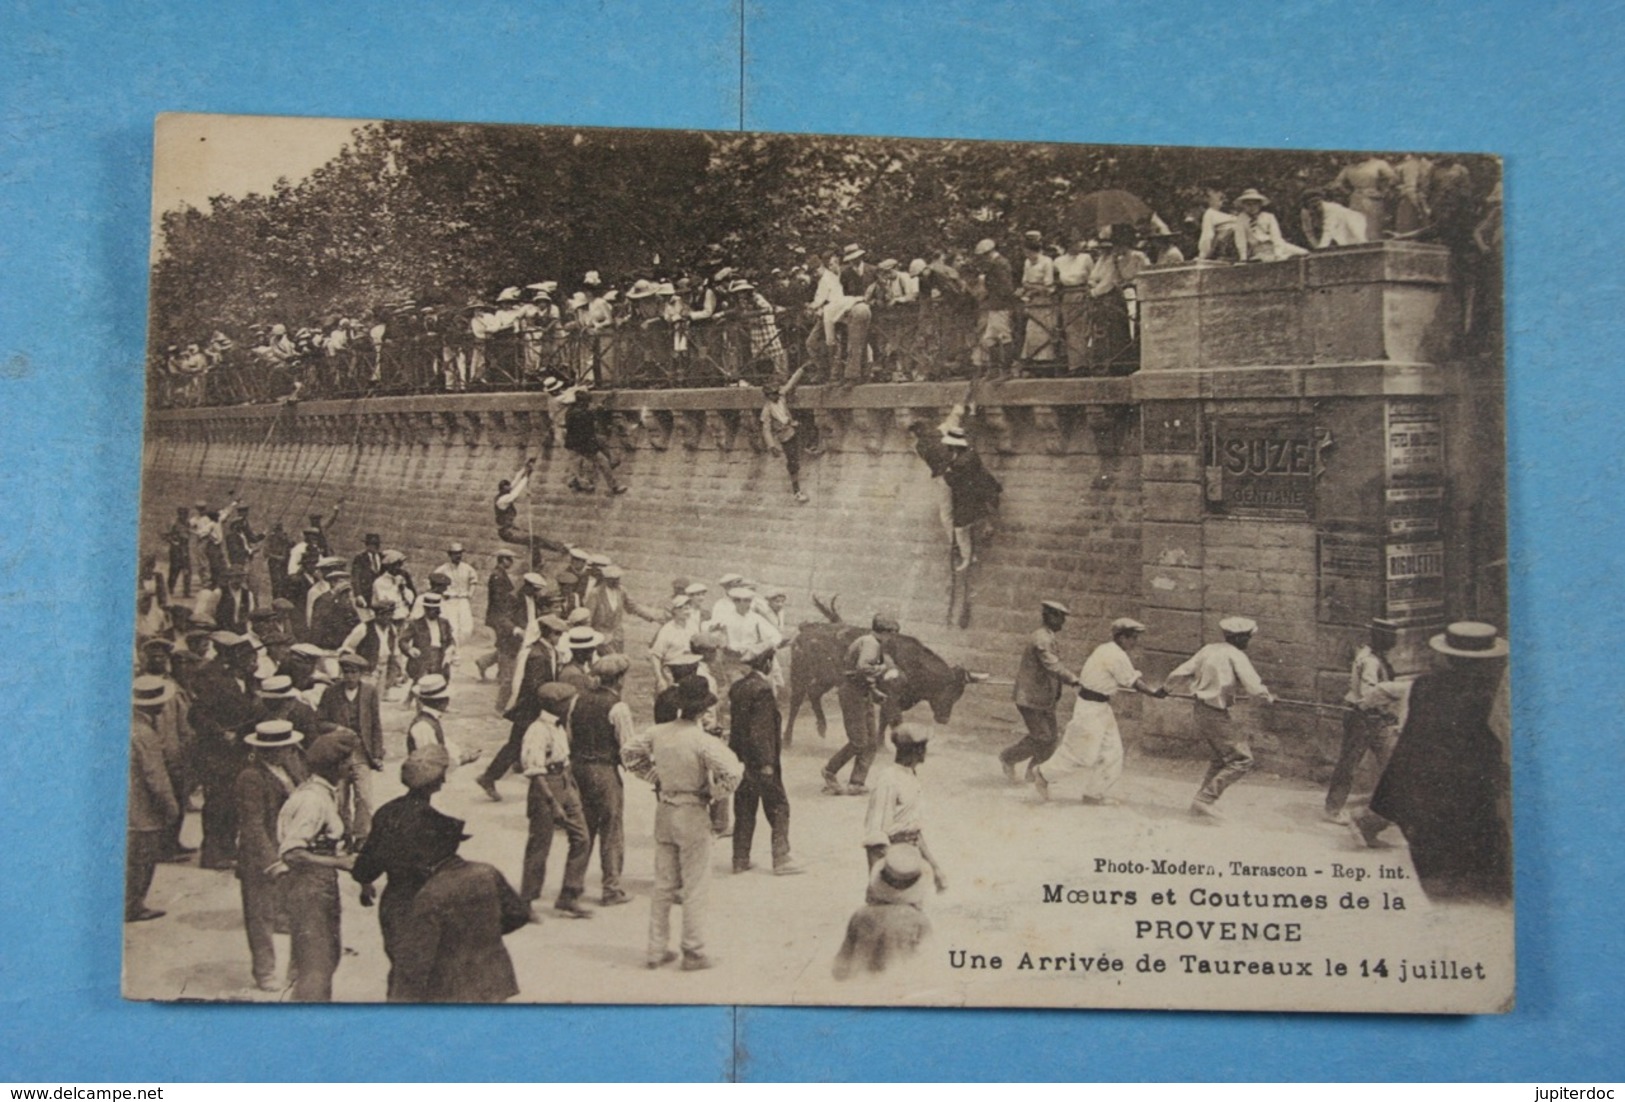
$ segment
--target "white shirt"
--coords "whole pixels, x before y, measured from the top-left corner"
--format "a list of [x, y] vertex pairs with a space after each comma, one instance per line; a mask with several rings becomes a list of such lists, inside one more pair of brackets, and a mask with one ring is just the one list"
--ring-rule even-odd
[[1064, 254], [1053, 261], [1056, 277], [1061, 287], [1082, 287], [1086, 285], [1093, 268], [1093, 259], [1086, 253]]
[[1096, 647], [1084, 664], [1079, 676], [1080, 686], [1093, 692], [1108, 696], [1120, 691], [1132, 689], [1142, 676], [1124, 649], [1113, 640]]
[[1248, 695], [1256, 697], [1271, 697], [1245, 652], [1227, 642], [1207, 644], [1168, 675], [1168, 680], [1193, 678], [1193, 695], [1203, 703], [1221, 710], [1228, 710], [1238, 695], [1238, 687]]
[[864, 845], [888, 845], [892, 837], [909, 831], [920, 832], [923, 828], [923, 790], [915, 770], [894, 764], [882, 769], [873, 781], [864, 826]]
[[448, 561], [437, 567], [435, 572], [451, 578], [451, 582], [444, 595], [448, 599], [471, 599], [472, 594], [479, 581], [478, 573], [468, 562], [453, 563]]
[[767, 645], [777, 647], [782, 640], [782, 634], [769, 622], [753, 609], [743, 614], [738, 613], [730, 599], [725, 610], [720, 608], [714, 612], [712, 622], [726, 633], [728, 649], [738, 652], [746, 652]]
[[527, 777], [545, 773], [547, 766], [568, 764], [570, 756], [568, 734], [557, 718], [544, 710], [527, 729], [523, 737], [520, 758], [522, 771]]

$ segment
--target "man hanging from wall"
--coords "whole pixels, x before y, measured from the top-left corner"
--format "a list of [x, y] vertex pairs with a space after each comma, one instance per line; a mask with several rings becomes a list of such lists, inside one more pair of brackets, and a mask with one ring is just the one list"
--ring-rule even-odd
[[533, 456], [527, 459], [521, 469], [513, 478], [500, 480], [493, 503], [498, 537], [504, 542], [527, 547], [530, 553], [530, 563], [533, 570], [540, 567], [542, 550], [563, 554], [567, 551], [565, 545], [533, 532], [523, 534], [517, 527], [517, 502], [528, 493], [530, 477], [536, 463]]

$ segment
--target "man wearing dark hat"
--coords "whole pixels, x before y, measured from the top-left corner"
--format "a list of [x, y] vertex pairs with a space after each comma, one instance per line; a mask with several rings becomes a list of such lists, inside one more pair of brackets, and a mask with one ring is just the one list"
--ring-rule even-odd
[[383, 570], [383, 552], [380, 535], [376, 533], [367, 533], [364, 537], [364, 550], [355, 556], [351, 564], [352, 583], [356, 592], [365, 595], [370, 595], [373, 581]]
[[557, 680], [558, 664], [557, 641], [567, 628], [565, 622], [549, 612], [541, 617], [536, 622], [537, 639], [527, 649], [523, 666], [515, 671], [516, 685], [510, 685], [512, 702], [502, 716], [511, 723], [509, 739], [498, 751], [476, 782], [493, 802], [501, 802], [501, 797], [495, 785], [519, 759], [525, 733], [540, 713], [539, 689], [544, 685]]
[[1112, 640], [1093, 649], [1078, 676], [1078, 698], [1063, 738], [1055, 752], [1035, 769], [1033, 778], [1040, 798], [1048, 800], [1051, 782], [1068, 773], [1079, 772], [1082, 782], [1082, 800], [1085, 804], [1102, 805], [1113, 803], [1108, 794], [1122, 774], [1123, 748], [1111, 698], [1119, 692], [1132, 691], [1159, 699], [1168, 697], [1167, 689], [1151, 689], [1141, 673], [1134, 667], [1132, 655], [1137, 651], [1145, 626], [1132, 618], [1122, 617], [1111, 624]]
[[743, 764], [743, 776], [734, 794], [733, 869], [737, 874], [751, 869], [751, 852], [759, 804], [770, 825], [773, 869], [776, 875], [790, 875], [804, 871], [791, 858], [789, 834], [790, 806], [783, 782], [781, 754], [782, 721], [770, 676], [776, 650], [767, 644], [743, 656], [748, 672], [730, 688], [730, 748]]
[[[878, 613], [872, 619], [871, 630], [855, 638], [846, 651], [843, 678], [837, 689], [847, 741], [829, 760], [822, 771], [825, 795], [862, 795], [866, 793], [865, 782], [877, 750], [878, 723], [876, 712], [878, 700], [883, 697], [887, 685], [900, 675], [885, 648], [885, 637], [896, 634], [900, 629], [896, 619]], [[849, 762], [853, 763], [849, 784], [842, 785], [838, 773]]]
[[215, 649], [215, 658], [201, 667], [193, 682], [194, 702], [188, 718], [196, 736], [196, 758], [204, 799], [200, 867], [212, 869], [230, 868], [234, 857], [237, 828], [233, 787], [246, 759], [240, 739], [259, 718], [259, 708], [253, 694], [253, 678], [256, 656], [246, 636], [218, 630], [207, 636]]
[[1370, 800], [1370, 811], [1383, 819], [1373, 823], [1357, 818], [1350, 828], [1363, 845], [1375, 845], [1382, 821], [1393, 822], [1404, 834], [1421, 888], [1431, 901], [1510, 902], [1512, 890], [1508, 752], [1492, 728], [1492, 713], [1504, 674], [1508, 645], [1492, 625], [1468, 621], [1452, 623], [1428, 642], [1438, 656], [1436, 669], [1417, 678], [1410, 690], [1405, 722], [1390, 760]]
[[174, 697], [175, 686], [162, 677], [141, 675], [133, 682], [125, 890], [125, 922], [141, 922], [162, 917], [165, 912], [146, 906], [146, 898], [165, 842], [182, 811], [166, 766], [158, 726], [159, 711]]
[[291, 930], [290, 972], [295, 975], [290, 997], [297, 1001], [326, 1002], [332, 1001], [332, 978], [341, 957], [340, 904], [336, 872], [353, 868], [354, 854], [340, 852], [346, 835], [337, 800], [338, 788], [351, 768], [351, 749], [336, 733], [319, 736], [308, 748], [306, 759], [311, 775], [292, 792], [278, 815], [277, 832], [280, 869], [285, 869], [285, 890]]
[[620, 747], [637, 734], [630, 707], [622, 698], [622, 682], [632, 663], [624, 654], [609, 654], [594, 661], [591, 671], [599, 686], [579, 693], [571, 709], [568, 725], [571, 767], [579, 794], [588, 835], [588, 858], [595, 843], [600, 854], [603, 906], [613, 906], [631, 901], [620, 885], [625, 852], [623, 783], [620, 772]]
[[578, 693], [574, 687], [559, 681], [544, 684], [537, 693], [540, 706], [538, 717], [527, 730], [521, 748], [521, 765], [530, 782], [527, 804], [528, 831], [520, 896], [529, 905], [542, 896], [547, 862], [555, 826], [562, 826], [570, 842], [561, 887], [554, 910], [573, 918], [590, 918], [592, 913], [580, 903], [590, 851], [579, 792], [570, 767], [570, 746], [567, 724]]
[[1368, 750], [1376, 760], [1379, 777], [1386, 768], [1398, 738], [1398, 707], [1406, 688], [1396, 682], [1388, 655], [1397, 641], [1397, 624], [1389, 620], [1374, 619], [1370, 624], [1368, 642], [1357, 649], [1351, 666], [1343, 725], [1343, 737], [1339, 757], [1330, 779], [1323, 812], [1329, 821], [1347, 823], [1348, 817], [1344, 810], [1357, 768]]
[[1225, 641], [1206, 645], [1168, 674], [1164, 685], [1180, 680], [1191, 681], [1195, 731], [1210, 747], [1211, 761], [1201, 787], [1190, 805], [1190, 814], [1213, 822], [1222, 818], [1214, 806], [1227, 788], [1252, 770], [1254, 761], [1250, 748], [1250, 725], [1246, 719], [1233, 714], [1232, 707], [1243, 694], [1272, 703], [1276, 700], [1264, 684], [1246, 653], [1258, 625], [1247, 617], [1231, 616], [1219, 622]]
[[351, 875], [363, 888], [363, 904], [371, 902], [374, 882], [381, 876], [388, 877], [379, 902], [378, 915], [385, 952], [391, 963], [388, 994], [395, 999], [403, 960], [400, 948], [401, 935], [414, 899], [436, 861], [435, 842], [443, 833], [461, 835], [463, 821], [445, 815], [431, 805], [431, 797], [443, 787], [451, 759], [442, 745], [419, 746], [401, 765], [400, 776], [407, 793], [380, 806], [373, 818], [373, 828], [358, 853]]
[[652, 727], [622, 747], [622, 759], [629, 771], [655, 786], [658, 803], [655, 822], [655, 875], [646, 963], [652, 969], [678, 959], [670, 949], [670, 910], [679, 900], [683, 908], [682, 937], [682, 968], [693, 972], [714, 966], [705, 950], [713, 828], [708, 808], [713, 800], [726, 797], [742, 779], [743, 767], [735, 754], [705, 731], [699, 721], [717, 700], [704, 679], [691, 674], [675, 684], [679, 719]]
[[277, 828], [280, 811], [293, 791], [308, 778], [299, 749], [304, 737], [286, 719], [261, 721], [243, 741], [250, 751], [248, 762], [235, 780], [238, 832], [238, 859], [235, 875], [239, 882], [245, 932], [250, 952], [253, 981], [261, 991], [275, 991], [276, 954], [272, 935], [283, 904], [281, 883], [271, 871], [279, 860]]
[[465, 861], [456, 851], [465, 837], [460, 820], [447, 818], [424, 829], [425, 881], [418, 890], [395, 938], [398, 963], [391, 973], [390, 1001], [407, 1002], [497, 1003], [519, 994], [517, 978], [502, 938], [526, 925], [531, 913], [501, 873], [489, 864]]
[[1040, 764], [1054, 752], [1059, 736], [1055, 712], [1063, 687], [1077, 685], [1077, 678], [1067, 670], [1059, 655], [1057, 636], [1064, 628], [1070, 610], [1060, 601], [1047, 599], [1040, 602], [1041, 625], [1030, 638], [1021, 658], [1013, 690], [1013, 699], [1026, 727], [1026, 736], [1000, 753], [999, 758], [1006, 779], [1015, 782], [1015, 765], [1029, 760], [1029, 780], [1032, 767]]

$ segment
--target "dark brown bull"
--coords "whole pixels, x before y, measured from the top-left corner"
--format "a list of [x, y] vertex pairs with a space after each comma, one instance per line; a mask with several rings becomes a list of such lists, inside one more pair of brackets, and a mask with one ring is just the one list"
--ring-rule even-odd
[[[866, 629], [841, 621], [834, 597], [827, 606], [814, 596], [814, 603], [827, 618], [823, 621], [811, 621], [801, 624], [791, 648], [790, 701], [783, 737], [785, 747], [791, 746], [795, 719], [804, 700], [812, 708], [820, 738], [825, 737], [828, 723], [822, 705], [823, 696], [843, 682], [846, 675], [846, 654], [852, 643]], [[967, 684], [985, 680], [987, 675], [972, 673], [950, 664], [912, 636], [897, 634], [882, 636], [883, 649], [903, 676], [887, 685], [887, 698], [881, 707], [882, 730], [888, 729], [919, 703], [929, 703], [935, 723], [946, 725]]]

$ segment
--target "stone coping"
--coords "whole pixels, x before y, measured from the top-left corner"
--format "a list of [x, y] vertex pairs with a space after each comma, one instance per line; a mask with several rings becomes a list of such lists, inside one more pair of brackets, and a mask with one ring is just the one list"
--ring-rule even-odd
[[[1468, 371], [1463, 365], [1413, 364], [1380, 361], [1362, 363], [1165, 370], [1114, 378], [1029, 379], [972, 385], [966, 381], [871, 384], [850, 388], [807, 385], [795, 391], [794, 406], [811, 409], [945, 409], [973, 398], [978, 405], [994, 407], [1113, 406], [1147, 401], [1210, 398], [1444, 396], [1500, 382]], [[331, 417], [351, 414], [480, 413], [547, 409], [547, 397], [538, 391], [471, 394], [441, 394], [311, 401], [296, 404], [297, 415]], [[605, 408], [619, 411], [752, 410], [760, 407], [760, 391], [755, 388], [720, 388], [606, 391], [600, 396]], [[246, 405], [148, 411], [153, 424], [212, 420], [263, 420], [273, 418], [284, 408], [281, 404]]]

